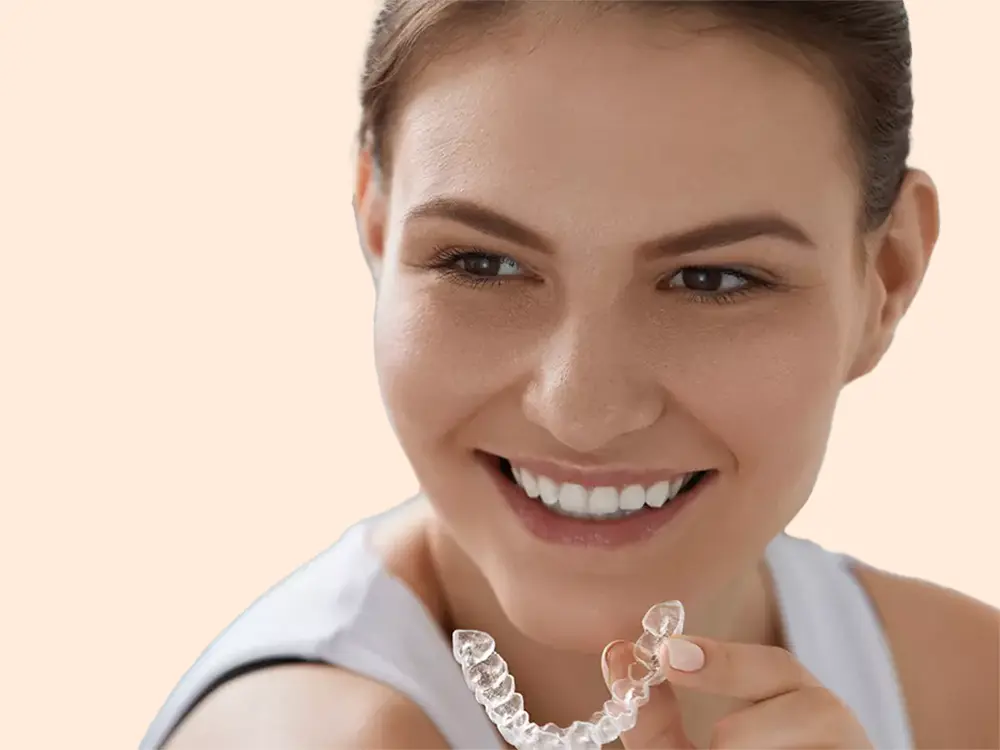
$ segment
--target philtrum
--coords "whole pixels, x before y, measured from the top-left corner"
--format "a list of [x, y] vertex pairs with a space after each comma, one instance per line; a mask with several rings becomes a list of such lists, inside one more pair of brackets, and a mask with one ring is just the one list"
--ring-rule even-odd
[[505, 740], [519, 750], [597, 750], [634, 727], [637, 721], [639, 708], [649, 700], [649, 688], [664, 681], [657, 655], [663, 639], [682, 633], [684, 622], [684, 608], [678, 600], [655, 604], [642, 619], [643, 633], [635, 643], [633, 653], [635, 661], [629, 666], [627, 676], [619, 679], [610, 686], [611, 698], [586, 721], [576, 721], [564, 728], [550, 723], [540, 726], [531, 721], [524, 707], [523, 695], [515, 691], [515, 682], [503, 658], [497, 653], [494, 639], [487, 633], [475, 630], [457, 630], [453, 632], [453, 656], [460, 665], [467, 684]]

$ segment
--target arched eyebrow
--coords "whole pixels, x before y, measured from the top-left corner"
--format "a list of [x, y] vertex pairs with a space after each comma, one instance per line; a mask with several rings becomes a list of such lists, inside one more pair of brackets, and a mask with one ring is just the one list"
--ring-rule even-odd
[[[696, 227], [664, 235], [641, 244], [639, 251], [644, 258], [682, 255], [696, 251], [736, 244], [761, 237], [769, 236], [813, 249], [817, 244], [798, 224], [779, 214], [772, 212], [734, 216], [712, 221]], [[405, 214], [403, 223], [428, 218], [439, 218], [460, 223], [488, 235], [545, 253], [554, 253], [555, 243], [543, 233], [499, 212], [467, 199], [447, 197], [437, 197], [412, 207]]]

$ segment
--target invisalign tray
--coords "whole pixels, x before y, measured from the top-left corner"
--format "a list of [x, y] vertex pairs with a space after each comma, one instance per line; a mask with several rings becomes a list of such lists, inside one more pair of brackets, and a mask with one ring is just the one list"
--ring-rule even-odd
[[598, 750], [635, 726], [639, 708], [649, 700], [649, 688], [664, 681], [657, 655], [661, 643], [667, 638], [682, 632], [684, 621], [684, 610], [680, 601], [669, 601], [651, 607], [642, 619], [643, 633], [634, 645], [634, 663], [630, 664], [627, 677], [620, 678], [611, 685], [611, 698], [586, 721], [575, 721], [565, 729], [550, 723], [540, 727], [530, 720], [524, 708], [523, 696], [515, 691], [514, 679], [502, 657], [497, 653], [494, 639], [487, 633], [475, 630], [457, 630], [453, 632], [453, 655], [461, 666], [467, 684], [505, 740], [519, 750]]

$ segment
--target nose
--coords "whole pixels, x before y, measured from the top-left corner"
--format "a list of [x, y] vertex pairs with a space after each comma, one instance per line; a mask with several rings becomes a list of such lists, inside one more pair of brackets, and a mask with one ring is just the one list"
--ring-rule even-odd
[[528, 419], [545, 429], [559, 441], [576, 452], [592, 453], [610, 444], [616, 439], [654, 424], [664, 412], [666, 395], [647, 360], [637, 349], [643, 345], [628, 335], [628, 326], [616, 325], [609, 315], [602, 320], [593, 319], [566, 322], [547, 339], [540, 350], [534, 375], [524, 392], [523, 407]]

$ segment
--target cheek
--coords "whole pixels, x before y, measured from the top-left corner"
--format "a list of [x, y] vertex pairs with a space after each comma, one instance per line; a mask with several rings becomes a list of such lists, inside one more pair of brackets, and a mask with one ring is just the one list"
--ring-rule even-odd
[[[841, 306], [827, 293], [798, 293], [775, 297], [773, 304], [747, 303], [743, 309], [714, 310], [692, 303], [638, 323], [644, 315], [625, 315], [615, 329], [643, 331], [626, 339], [640, 350], [626, 356], [660, 386], [691, 421], [688, 430], [705, 433], [718, 449], [731, 453], [741, 470], [752, 472], [794, 461], [807, 472], [821, 458], [840, 388], [851, 328]], [[442, 288], [442, 282], [394, 274], [382, 280], [375, 317], [375, 356], [383, 398], [393, 424], [412, 459], [446, 443], [502, 394], [514, 405], [545, 356], [544, 347], [560, 318], [554, 302], [529, 295], [515, 299], [509, 290], [473, 290]], [[623, 345], [618, 341], [587, 340], [586, 346], [614, 349]]]
[[814, 479], [825, 450], [835, 405], [842, 385], [852, 326], [833, 296], [817, 294], [777, 300], [773, 309], [734, 319], [732, 323], [705, 330], [698, 339], [687, 337], [677, 343], [678, 353], [689, 350], [684, 373], [676, 378], [677, 385], [686, 384], [684, 392], [674, 392], [698, 423], [729, 451], [740, 474], [751, 479], [753, 484], [776, 482], [799, 485], [789, 472], [800, 471], [800, 479], [808, 484]]
[[435, 431], [435, 424], [442, 420], [441, 406], [447, 407], [447, 390], [440, 381], [445, 371], [440, 342], [447, 337], [436, 322], [441, 315], [418, 294], [409, 294], [396, 286], [391, 278], [383, 278], [377, 298], [374, 325], [374, 353], [380, 388], [391, 422], [402, 438], [416, 425], [423, 425], [426, 430]]
[[474, 417], [490, 399], [515, 384], [532, 347], [528, 341], [542, 324], [531, 309], [497, 304], [498, 295], [486, 290], [454, 290], [441, 287], [445, 282], [394, 276], [386, 278], [379, 292], [375, 320], [375, 356], [381, 391], [389, 416], [406, 448], [422, 451], [440, 443]]

